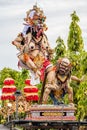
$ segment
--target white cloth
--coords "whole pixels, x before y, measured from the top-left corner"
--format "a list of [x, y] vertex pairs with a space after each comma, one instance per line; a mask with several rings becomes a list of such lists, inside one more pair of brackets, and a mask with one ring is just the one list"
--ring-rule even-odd
[[27, 31], [30, 26], [31, 25], [25, 25], [23, 29], [22, 33], [25, 37]]
[[[30, 26], [31, 28], [31, 25], [25, 25], [23, 29], [22, 33], [25, 37], [27, 31]], [[32, 19], [36, 11], [34, 10], [32, 10], [29, 15], [29, 19], [30, 17]]]
[[29, 17], [32, 19], [36, 11], [34, 10], [33, 10], [29, 13]]
[[35, 74], [31, 69], [30, 71], [30, 75], [31, 79], [30, 84], [32, 85], [36, 85], [40, 83], [40, 81], [39, 76], [37, 79]]
[[36, 79], [36, 75], [27, 65], [23, 64], [23, 63], [20, 59], [19, 63], [19, 67], [21, 67], [21, 68], [29, 70], [30, 74], [29, 75], [31, 78], [30, 84], [32, 85], [36, 85], [40, 83], [40, 78], [39, 77], [37, 78]]

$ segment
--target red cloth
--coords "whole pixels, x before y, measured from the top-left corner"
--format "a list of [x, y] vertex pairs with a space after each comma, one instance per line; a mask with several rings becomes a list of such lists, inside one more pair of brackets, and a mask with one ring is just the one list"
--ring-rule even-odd
[[35, 93], [33, 92], [37, 93], [38, 92], [38, 88], [24, 88], [24, 92], [29, 93], [33, 93], [31, 92]]
[[13, 95], [9, 95], [5, 96], [1, 96], [1, 100], [15, 100], [15, 96]]
[[45, 72], [46, 68], [52, 63], [50, 61], [46, 59], [43, 63], [43, 66], [40, 71], [41, 73], [41, 75], [40, 78], [42, 82], [44, 80]]
[[28, 101], [38, 101], [39, 99], [38, 95], [29, 95], [31, 96], [27, 96], [26, 99]]
[[14, 80], [9, 79], [5, 79], [7, 80], [4, 80], [4, 85], [11, 85], [15, 83]]
[[25, 82], [26, 85], [30, 85], [30, 81], [32, 81], [30, 79], [26, 79]]
[[7, 87], [9, 88], [2, 88], [2, 93], [11, 93], [16, 91], [16, 88], [11, 88]]

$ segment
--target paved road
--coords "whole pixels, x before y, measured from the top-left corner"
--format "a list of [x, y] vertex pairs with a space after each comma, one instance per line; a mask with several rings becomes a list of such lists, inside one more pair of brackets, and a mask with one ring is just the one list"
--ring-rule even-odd
[[5, 127], [7, 126], [1, 125], [0, 126], [0, 130], [9, 130], [9, 128]]

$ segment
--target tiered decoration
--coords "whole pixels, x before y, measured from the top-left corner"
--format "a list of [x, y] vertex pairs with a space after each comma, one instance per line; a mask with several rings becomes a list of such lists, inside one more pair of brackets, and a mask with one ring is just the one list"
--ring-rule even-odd
[[16, 86], [13, 84], [15, 84], [14, 79], [10, 78], [6, 78], [3, 83], [4, 85], [2, 89], [2, 93], [1, 100], [15, 100], [14, 92], [16, 91]]
[[38, 93], [38, 88], [35, 86], [31, 85], [30, 80], [31, 79], [26, 79], [25, 82], [26, 86], [24, 88], [24, 94], [27, 101], [38, 101], [39, 98]]

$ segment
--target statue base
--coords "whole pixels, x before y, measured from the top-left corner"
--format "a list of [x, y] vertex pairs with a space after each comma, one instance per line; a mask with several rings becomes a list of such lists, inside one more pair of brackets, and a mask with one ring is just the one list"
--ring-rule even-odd
[[28, 118], [26, 119], [33, 121], [75, 121], [76, 119], [75, 115], [74, 115], [76, 108], [69, 105], [63, 105], [65, 104], [61, 105], [32, 105], [29, 110], [28, 113]]

